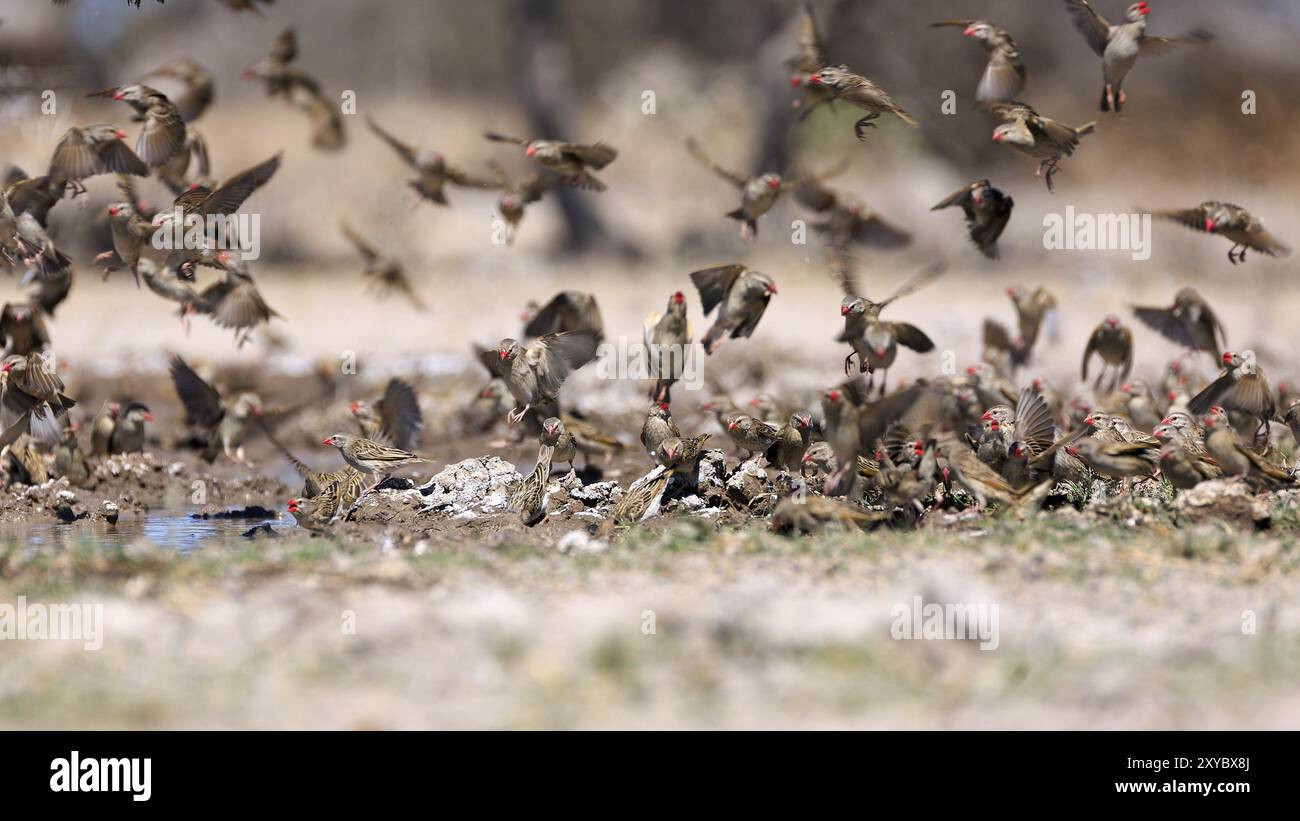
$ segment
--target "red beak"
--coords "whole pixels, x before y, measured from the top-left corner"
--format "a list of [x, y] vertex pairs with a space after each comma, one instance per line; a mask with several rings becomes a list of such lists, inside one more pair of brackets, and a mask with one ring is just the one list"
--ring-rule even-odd
[[818, 74], [814, 74], [807, 77], [807, 82], [811, 85], [817, 85], [821, 84], [822, 80]]
[[768, 181], [769, 189], [775, 190], [779, 188], [780, 184], [778, 180], [773, 179]]
[[798, 87], [801, 83], [801, 78], [797, 75], [791, 77], [791, 87]]
[[727, 425], [728, 431], [734, 431], [738, 424], [734, 421], [729, 421]]
[[1000, 142], [1002, 141], [1002, 136], [1001, 132], [997, 132], [995, 131], [992, 136], [993, 141]]
[[846, 306], [841, 306], [841, 315], [846, 316], [850, 314], [850, 308]]
[[115, 137], [118, 139], [124, 139], [128, 136], [126, 132], [119, 129], [115, 131]]
[[253, 71], [246, 69], [241, 74], [242, 79], [249, 80], [253, 79]]
[[975, 32], [973, 26], [971, 26], [966, 28], [963, 32], [964, 36], [974, 36]]
[[1230, 365], [1232, 358], [1231, 352], [1225, 352], [1222, 358], [1222, 360], [1225, 365]]
[[124, 94], [120, 91], [116, 91], [113, 96], [113, 100], [120, 101], [124, 99]]
[[499, 358], [503, 361], [507, 359], [508, 353], [507, 351], [499, 351]]
[[526, 150], [526, 156], [530, 157], [534, 157], [536, 154], [536, 148], [530, 145]]
[[1213, 219], [1207, 218], [1205, 221], [1205, 231], [1209, 232], [1213, 231], [1215, 227], [1215, 223]]
[[144, 420], [147, 421], [152, 421], [153, 418], [151, 412], [146, 412], [144, 416]]
[[768, 293], [774, 295], [778, 293], [776, 286], [773, 284], [768, 287]]
[[987, 421], [992, 419], [991, 412], [987, 411], [982, 414], [981, 420]]
[[326, 438], [322, 440], [322, 444], [329, 445], [333, 445], [333, 440], [331, 436], [330, 438]]

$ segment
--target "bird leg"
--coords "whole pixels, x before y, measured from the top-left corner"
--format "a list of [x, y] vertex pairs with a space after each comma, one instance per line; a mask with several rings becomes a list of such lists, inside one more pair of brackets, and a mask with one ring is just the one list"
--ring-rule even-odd
[[886, 391], [888, 382], [888, 371], [886, 368], [883, 372], [879, 390], [879, 396], [883, 397]]
[[1059, 162], [1059, 158], [1051, 158], [1041, 162], [1036, 176], [1043, 176], [1049, 193], [1054, 193], [1053, 177], [1057, 170], [1057, 165]]
[[871, 113], [856, 122], [854, 126], [855, 134], [859, 141], [865, 141], [866, 137], [863, 129], [868, 128], [877, 128], [876, 124], [872, 121], [878, 118], [881, 115], [878, 113]]
[[1108, 110], [1112, 112], [1116, 110], [1115, 106], [1114, 91], [1112, 84], [1107, 83], [1105, 87], [1105, 96]]
[[519, 423], [530, 408], [530, 403], [526, 403], [522, 410], [518, 410], [512, 409], [507, 415], [508, 424], [512, 426]]
[[850, 375], [852, 368], [852, 363], [854, 352], [850, 352], [850, 354], [844, 358], [844, 372], [846, 377]]

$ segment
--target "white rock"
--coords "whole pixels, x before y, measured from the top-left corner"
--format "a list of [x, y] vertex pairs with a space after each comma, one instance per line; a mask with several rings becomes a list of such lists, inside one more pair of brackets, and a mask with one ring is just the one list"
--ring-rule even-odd
[[445, 468], [419, 489], [423, 496], [423, 507], [446, 510], [459, 518], [473, 518], [477, 512], [492, 512], [507, 509], [510, 488], [523, 479], [513, 465], [495, 456], [468, 459]]
[[573, 530], [565, 534], [555, 543], [555, 549], [562, 554], [576, 552], [595, 555], [601, 553], [608, 549], [608, 544], [602, 540], [593, 538], [584, 530]]

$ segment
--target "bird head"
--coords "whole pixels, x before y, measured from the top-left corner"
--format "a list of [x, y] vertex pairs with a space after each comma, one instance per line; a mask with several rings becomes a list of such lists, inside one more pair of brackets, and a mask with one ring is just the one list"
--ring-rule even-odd
[[1077, 457], [1079, 456], [1079, 451], [1078, 447], [1074, 445], [1070, 445], [1065, 448], [1066, 451], [1069, 455]]
[[1206, 217], [1204, 225], [1206, 232], [1213, 232], [1215, 228], [1216, 224], [1212, 217]]
[[825, 82], [820, 71], [809, 75], [806, 77], [806, 81], [809, 85], [814, 86], [822, 85]]
[[322, 440], [322, 444], [327, 445], [331, 445], [331, 446], [335, 444], [334, 437], [327, 437]]
[[300, 512], [301, 499], [297, 498], [290, 498], [287, 503], [287, 510], [292, 514]]
[[1013, 442], [1009, 450], [1009, 455], [1015, 458], [1020, 458], [1024, 452], [1019, 441]]
[[1041, 393], [1044, 389], [1044, 382], [1041, 377], [1037, 377], [1032, 380], [1032, 387], [1035, 392]]
[[842, 392], [837, 389], [831, 389], [825, 393], [825, 397], [831, 404], [837, 404], [842, 399]]
[[793, 427], [800, 429], [806, 429], [810, 428], [811, 422], [811, 415], [804, 413], [796, 413], [791, 418], [791, 423]]
[[1149, 14], [1150, 10], [1148, 3], [1143, 0], [1143, 2], [1139, 2], [1131, 5], [1127, 10], [1125, 18], [1131, 22], [1135, 22], [1142, 19]]
[[508, 338], [503, 340], [498, 347], [498, 355], [500, 361], [511, 361], [519, 354], [520, 347], [517, 341]]
[[1239, 363], [1240, 359], [1236, 353], [1232, 351], [1225, 351], [1222, 356], [1222, 362], [1225, 367], [1231, 367]]
[[913, 452], [915, 456], [923, 456], [925, 448], [924, 447], [924, 442], [921, 440], [916, 440], [913, 444]]
[[362, 406], [360, 401], [354, 401], [350, 403], [350, 412], [354, 414], [358, 414]]
[[679, 305], [684, 304], [684, 300], [685, 301], [683, 292], [678, 291], [673, 294], [672, 299], [673, 304]]
[[778, 174], [768, 173], [761, 177], [763, 184], [767, 186], [767, 188], [774, 191], [780, 188], [782, 180]]
[[1104, 321], [1105, 325], [1113, 329], [1118, 327], [1120, 323], [1120, 320], [1118, 316], [1112, 314], [1107, 316]]
[[806, 451], [801, 458], [801, 463], [806, 464], [812, 461], [813, 456], [811, 452]]

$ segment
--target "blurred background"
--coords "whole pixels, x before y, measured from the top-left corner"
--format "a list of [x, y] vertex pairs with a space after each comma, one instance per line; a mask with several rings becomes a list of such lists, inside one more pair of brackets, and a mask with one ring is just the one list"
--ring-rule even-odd
[[[855, 113], [843, 105], [799, 121], [784, 59], [794, 55], [800, 3], [790, 0], [609, 0], [355, 3], [348, 0], [278, 0], [258, 14], [233, 12], [218, 0], [147, 0], [139, 10], [117, 0], [75, 0], [64, 7], [33, 0], [0, 0], [0, 160], [40, 174], [67, 126], [108, 120], [129, 127], [126, 106], [84, 95], [132, 80], [177, 57], [190, 56], [216, 77], [216, 101], [195, 124], [210, 144], [215, 176], [223, 179], [283, 149], [282, 170], [244, 208], [262, 217], [262, 259], [253, 266], [270, 304], [285, 316], [272, 331], [303, 357], [346, 348], [386, 355], [443, 354], [465, 358], [469, 339], [490, 342], [517, 331], [522, 304], [570, 286], [597, 293], [610, 335], [640, 336], [640, 321], [700, 266], [735, 260], [771, 272], [782, 289], [747, 351], [797, 348], [827, 364], [809, 380], [828, 383], [837, 373], [831, 333], [839, 298], [817, 238], [791, 243], [791, 220], [812, 216], [787, 196], [761, 221], [758, 242], [744, 245], [724, 213], [737, 206], [736, 191], [692, 160], [682, 146], [687, 135], [699, 137], [718, 161], [743, 173], [819, 171], [848, 156], [853, 165], [831, 184], [860, 198], [915, 237], [903, 252], [861, 252], [865, 290], [878, 299], [928, 260], [942, 255], [954, 266], [944, 284], [898, 306], [898, 315], [930, 329], [940, 348], [974, 356], [983, 315], [1012, 319], [1002, 288], [1042, 282], [1057, 291], [1063, 305], [1063, 373], [1073, 373], [1084, 338], [1102, 316], [1136, 302], [1166, 303], [1179, 284], [1193, 284], [1224, 312], [1231, 342], [1285, 353], [1296, 341], [1288, 292], [1294, 262], [1251, 255], [1244, 268], [1228, 265], [1227, 242], [1156, 222], [1152, 259], [1134, 262], [1129, 252], [1044, 250], [1043, 214], [1185, 207], [1214, 198], [1245, 205], [1285, 242], [1300, 238], [1300, 212], [1294, 198], [1300, 143], [1295, 141], [1300, 4], [1282, 0], [1152, 2], [1148, 33], [1171, 35], [1207, 28], [1217, 42], [1140, 60], [1126, 82], [1129, 103], [1121, 119], [1096, 112], [1102, 69], [1059, 1], [817, 0], [812, 5], [832, 63], [843, 62], [884, 86], [922, 125], [916, 130], [888, 118], [860, 144], [851, 133]], [[105, 360], [172, 349], [218, 356], [259, 356], [201, 320], [185, 338], [170, 307], [120, 275], [102, 284], [87, 261], [109, 247], [103, 207], [117, 198], [111, 177], [97, 177], [85, 204], [62, 203], [51, 216], [51, 234], [78, 262], [78, 283], [52, 328], [57, 348]], [[450, 163], [482, 176], [495, 159], [517, 180], [532, 170], [519, 147], [482, 140], [482, 130], [614, 144], [620, 157], [599, 175], [610, 190], [549, 196], [529, 211], [513, 247], [491, 244], [496, 194], [452, 187], [449, 208], [419, 202], [405, 185], [409, 169], [364, 126], [367, 114], [407, 142], [444, 152]], [[1036, 162], [989, 140], [995, 122], [971, 105], [985, 53], [956, 28], [927, 29], [929, 22], [979, 14], [1010, 31], [1030, 72], [1023, 98], [1047, 116], [1075, 125], [1100, 119], [1099, 130], [1062, 164], [1053, 196], [1034, 175]], [[344, 115], [347, 143], [338, 153], [313, 149], [306, 118], [240, 75], [288, 25], [298, 31], [298, 66], [319, 80], [328, 98], [355, 92], [356, 115]], [[928, 212], [948, 192], [985, 176], [1017, 201], [998, 262], [984, 260], [966, 240], [958, 211]], [[336, 228], [344, 217], [403, 260], [432, 311], [376, 301], [361, 288], [359, 260]], [[1155, 367], [1172, 350], [1152, 334], [1140, 333], [1138, 359]], [[933, 372], [936, 362], [908, 356], [898, 374]], [[1123, 1], [1097, 0], [1096, 8], [1113, 21], [1123, 18]], [[166, 191], [152, 179], [141, 190], [151, 202], [166, 203]], [[40, 92], [54, 90], [58, 114], [42, 117]], [[957, 93], [955, 115], [939, 110], [945, 89]], [[1241, 113], [1245, 90], [1255, 92], [1257, 114]], [[20, 292], [16, 278], [1, 285], [10, 299]], [[643, 113], [647, 90], [654, 93], [654, 113]]]

